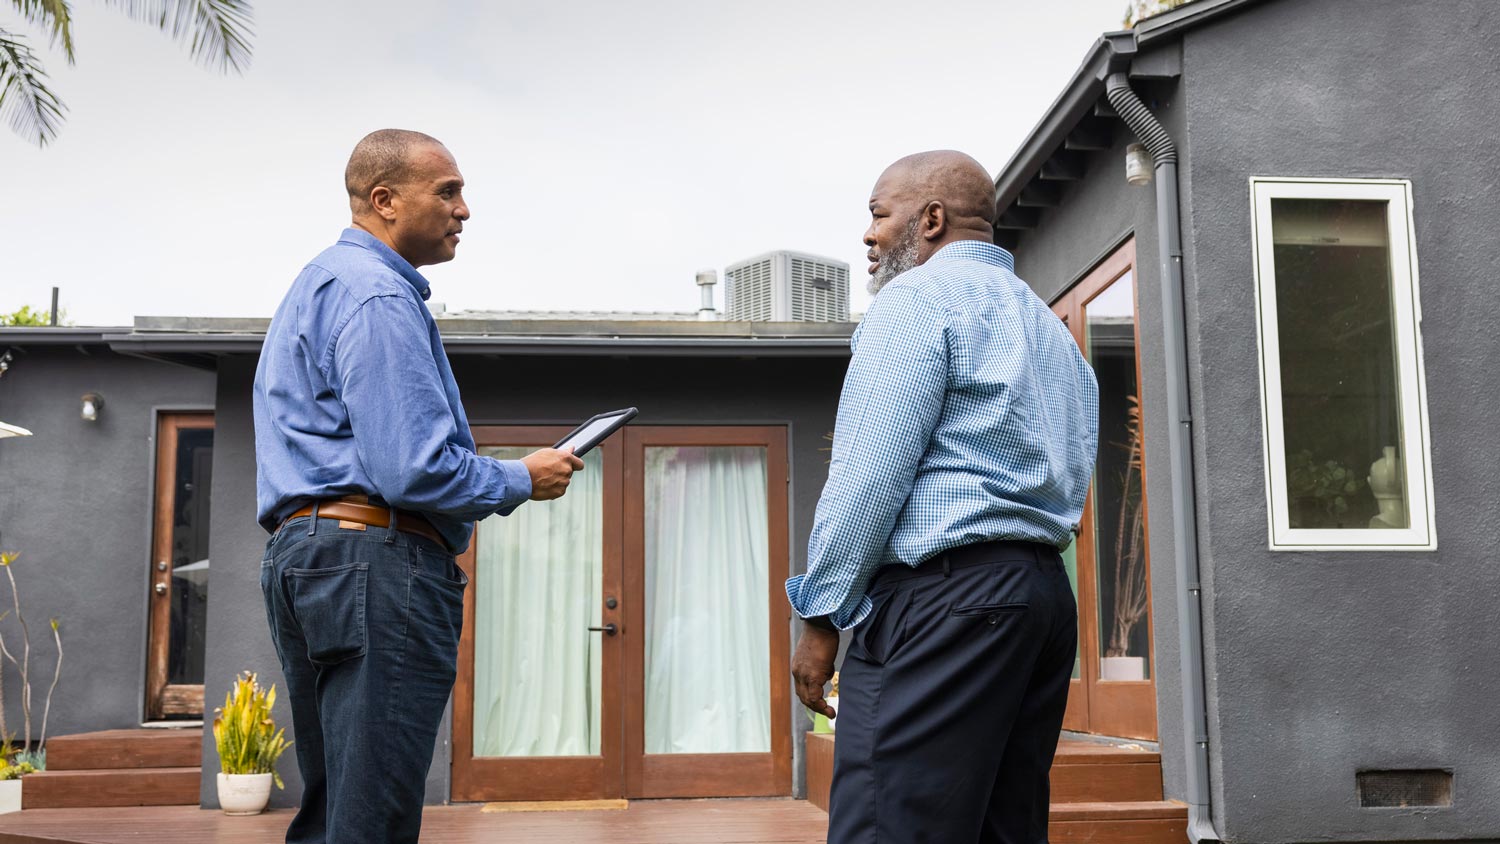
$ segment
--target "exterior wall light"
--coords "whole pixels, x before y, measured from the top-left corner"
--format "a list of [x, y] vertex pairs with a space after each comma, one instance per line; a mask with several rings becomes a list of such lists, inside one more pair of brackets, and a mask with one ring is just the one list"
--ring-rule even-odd
[[102, 395], [95, 393], [86, 393], [81, 398], [82, 403], [81, 412], [81, 417], [84, 421], [91, 422], [96, 422], [104, 405], [104, 401]]
[[1127, 182], [1132, 185], [1141, 186], [1149, 184], [1153, 177], [1153, 163], [1152, 158], [1142, 143], [1131, 143], [1126, 150], [1125, 165]]

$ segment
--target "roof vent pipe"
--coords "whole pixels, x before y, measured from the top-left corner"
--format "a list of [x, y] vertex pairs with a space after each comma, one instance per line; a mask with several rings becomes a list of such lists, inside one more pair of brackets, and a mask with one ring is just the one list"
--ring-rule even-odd
[[717, 283], [717, 274], [715, 269], [704, 269], [696, 272], [696, 282], [701, 292], [701, 303], [697, 318], [701, 321], [711, 321], [719, 319], [714, 307], [714, 295], [713, 290]]
[[1151, 153], [1155, 163], [1159, 266], [1164, 314], [1163, 344], [1166, 355], [1166, 408], [1171, 424], [1168, 443], [1171, 472], [1173, 533], [1185, 739], [1189, 838], [1194, 843], [1223, 840], [1213, 827], [1209, 785], [1208, 744], [1203, 657], [1201, 589], [1199, 574], [1196, 508], [1192, 453], [1192, 421], [1188, 391], [1188, 368], [1185, 348], [1186, 328], [1176, 147], [1167, 131], [1131, 88], [1127, 74], [1116, 72], [1106, 77], [1106, 96], [1111, 106]]

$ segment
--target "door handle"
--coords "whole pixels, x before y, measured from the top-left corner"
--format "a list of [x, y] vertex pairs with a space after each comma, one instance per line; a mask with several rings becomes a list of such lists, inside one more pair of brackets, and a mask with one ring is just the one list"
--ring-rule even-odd
[[603, 632], [605, 635], [612, 636], [616, 635], [618, 631], [617, 625], [613, 623], [608, 623], [601, 627], [588, 627], [587, 630], [595, 632]]

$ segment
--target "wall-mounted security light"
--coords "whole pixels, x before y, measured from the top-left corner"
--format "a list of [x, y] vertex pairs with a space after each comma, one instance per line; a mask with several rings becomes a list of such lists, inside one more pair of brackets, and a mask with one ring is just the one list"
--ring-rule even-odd
[[91, 422], [96, 422], [104, 404], [103, 397], [99, 394], [93, 392], [84, 394], [81, 398], [82, 403], [81, 410], [81, 417], [84, 421]]
[[3, 376], [8, 370], [13, 359], [11, 350], [7, 349], [3, 354], [0, 354], [0, 376]]
[[1125, 161], [1127, 182], [1132, 185], [1141, 186], [1151, 183], [1153, 176], [1153, 163], [1152, 158], [1143, 144], [1133, 143], [1127, 146]]

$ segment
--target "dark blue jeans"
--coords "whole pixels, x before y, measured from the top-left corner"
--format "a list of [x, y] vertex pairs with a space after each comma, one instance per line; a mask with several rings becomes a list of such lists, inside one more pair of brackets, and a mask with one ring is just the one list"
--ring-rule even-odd
[[373, 526], [363, 530], [340, 528], [337, 520], [302, 518], [289, 522], [269, 540], [260, 575], [270, 627], [285, 677], [287, 695], [292, 711], [296, 754], [304, 785], [301, 807], [287, 831], [287, 844], [417, 844], [425, 787], [437, 731], [454, 682], [467, 578], [448, 551], [423, 537]]

